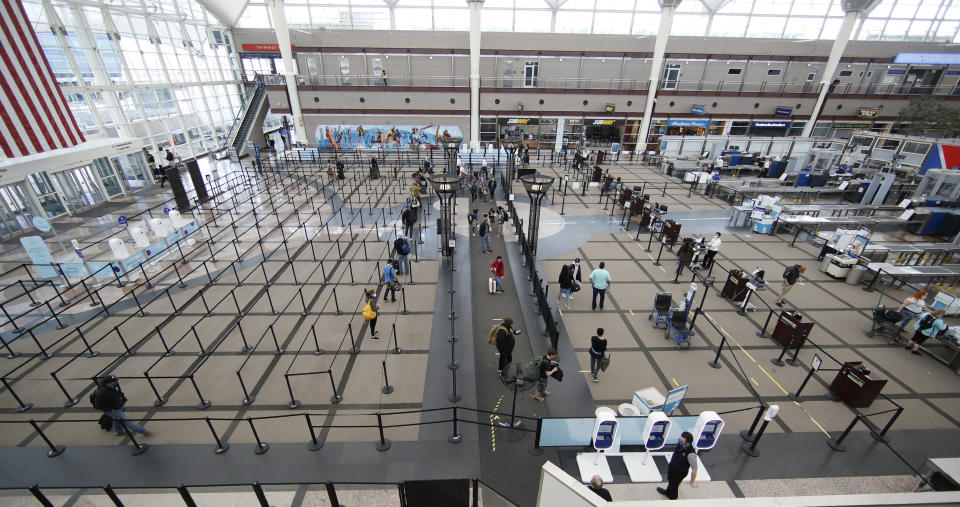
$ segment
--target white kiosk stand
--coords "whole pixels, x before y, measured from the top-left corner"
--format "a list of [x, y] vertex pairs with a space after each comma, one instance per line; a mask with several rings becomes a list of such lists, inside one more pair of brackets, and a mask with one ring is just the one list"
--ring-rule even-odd
[[605, 483], [613, 483], [613, 477], [606, 458], [605, 453], [619, 454], [620, 441], [619, 426], [615, 411], [607, 407], [598, 407], [595, 412], [596, 420], [593, 432], [592, 443], [597, 452], [593, 453], [577, 453], [577, 461], [582, 482], [589, 483], [594, 475], [599, 475]]
[[672, 423], [666, 415], [660, 411], [649, 413], [642, 433], [645, 449], [644, 453], [624, 453], [622, 457], [632, 482], [662, 482], [663, 479], [654, 459], [650, 458], [651, 451], [657, 451], [663, 448], [667, 443], [666, 439]]
[[142, 222], [135, 225], [131, 224], [128, 228], [129, 233], [136, 246], [143, 248], [149, 247], [150, 243], [147, 234]]
[[121, 261], [129, 257], [130, 255], [129, 251], [126, 246], [124, 242], [121, 238], [111, 238], [108, 243], [115, 260]]

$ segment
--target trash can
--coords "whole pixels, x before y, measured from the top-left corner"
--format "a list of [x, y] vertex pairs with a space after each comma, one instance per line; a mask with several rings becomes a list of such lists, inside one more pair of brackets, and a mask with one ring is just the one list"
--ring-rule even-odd
[[821, 263], [820, 267], [820, 271], [822, 272], [826, 272], [831, 263], [833, 259], [833, 256], [828, 254], [829, 255], [825, 255]]
[[867, 270], [867, 266], [858, 265], [854, 265], [846, 277], [845, 282], [851, 285], [856, 285], [860, 282]]
[[665, 396], [655, 388], [651, 387], [635, 391], [632, 402], [642, 416], [647, 416], [651, 411], [661, 409], [666, 400]]
[[755, 222], [753, 228], [754, 232], [761, 234], [771, 234], [772, 226], [774, 222], [773, 218], [765, 217]]

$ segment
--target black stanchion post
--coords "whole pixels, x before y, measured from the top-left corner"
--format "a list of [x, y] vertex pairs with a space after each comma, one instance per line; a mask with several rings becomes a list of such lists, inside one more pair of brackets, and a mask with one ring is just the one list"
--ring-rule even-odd
[[311, 451], [317, 451], [323, 447], [324, 443], [323, 441], [318, 439], [309, 413], [304, 414], [308, 428], [310, 434], [311, 440], [308, 444], [308, 449]]
[[34, 497], [42, 506], [47, 507], [54, 507], [54, 504], [50, 502], [40, 490], [37, 484], [35, 484], [28, 489]]
[[8, 391], [15, 399], [19, 406], [16, 410], [17, 413], [22, 413], [28, 410], [33, 407], [33, 403], [24, 403], [20, 397], [16, 393], [12, 388], [7, 381], [6, 377], [2, 377], [0, 381]]
[[793, 401], [800, 402], [802, 401], [801, 394], [802, 391], [807, 384], [811, 377], [812, 377], [816, 370], [812, 366], [798, 388], [795, 393], [788, 394], [788, 398]]
[[392, 332], [394, 343], [394, 347], [391, 352], [395, 354], [400, 354], [402, 351], [398, 345], [396, 329], [396, 323], [392, 323]]
[[754, 431], [759, 423], [761, 419], [766, 408], [762, 403], [758, 410], [758, 412], [749, 429], [747, 430], [741, 430], [739, 434], [740, 434], [741, 438], [747, 441], [752, 441], [754, 438]]
[[184, 503], [188, 507], [197, 507], [197, 505], [190, 494], [188, 488], [181, 484], [177, 489]]
[[229, 450], [229, 444], [222, 442], [213, 425], [209, 417], [204, 418], [215, 440], [217, 447], [214, 452], [219, 455], [224, 453]]
[[386, 366], [386, 362], [384, 359], [382, 362], [382, 367], [384, 378], [384, 385], [380, 391], [384, 394], [391, 394], [394, 390], [393, 386], [389, 384], [389, 381]]
[[726, 336], [722, 335], [720, 344], [717, 349], [716, 353], [715, 358], [707, 363], [711, 367], [715, 369], [721, 368], [721, 364], [719, 363], [719, 359], [726, 340]]
[[407, 315], [410, 313], [407, 309], [406, 301], [405, 296], [405, 288], [401, 287], [402, 304], [403, 308], [401, 312], [399, 312], [403, 315]]
[[331, 397], [331, 403], [336, 404], [341, 402], [343, 398], [342, 395], [337, 392], [337, 388], [333, 378], [332, 372], [333, 371], [329, 370], [327, 371], [331, 385], [333, 393]]
[[54, 457], [60, 455], [65, 449], [65, 447], [61, 445], [54, 445], [37, 424], [32, 418], [29, 422], [34, 429], [37, 433], [47, 445], [49, 449], [47, 453], [47, 457]]
[[316, 351], [315, 349], [314, 355], [321, 355], [324, 351], [320, 348], [315, 328], [315, 325], [311, 325], [311, 331], [313, 339], [315, 343]]
[[778, 357], [773, 359], [771, 359], [771, 363], [777, 366], [784, 366], [785, 364], [782, 359], [793, 342], [792, 336], [791, 338], [783, 347]]
[[839, 452], [843, 452], [846, 450], [846, 446], [842, 444], [842, 442], [857, 423], [861, 420], [861, 415], [857, 414], [851, 422], [839, 436], [827, 440], [827, 445], [832, 449]]
[[246, 387], [241, 374], [240, 370], [237, 370], [236, 373], [238, 378], [241, 385], [242, 390], [244, 394], [244, 398], [241, 403], [246, 406], [251, 404], [255, 401], [255, 397], [249, 394]]
[[392, 444], [390, 440], [385, 437], [381, 414], [379, 411], [376, 413], [377, 419], [377, 424], [380, 438], [379, 439], [375, 446], [377, 451], [384, 452], [390, 449]]
[[773, 308], [769, 312], [762, 329], [756, 333], [756, 336], [763, 338], [768, 337], [767, 330], [768, 325], [774, 313]]
[[262, 442], [257, 432], [252, 418], [247, 416], [247, 420], [250, 426], [253, 435], [257, 443], [257, 446], [254, 451], [256, 455], [261, 455], [269, 450], [269, 445]]
[[351, 343], [351, 348], [349, 352], [353, 355], [357, 354], [360, 350], [356, 345], [354, 335], [352, 329], [352, 322], [348, 324], [348, 332], [350, 337]]
[[756, 450], [757, 445], [770, 421], [776, 416], [779, 410], [779, 405], [770, 405], [767, 409], [763, 418], [763, 422], [752, 441], [744, 442], [741, 447], [744, 453], [752, 457], [758, 457], [760, 452]]
[[196, 407], [199, 410], [203, 410], [209, 408], [211, 405], [211, 401], [204, 399], [193, 374], [188, 377], [196, 392], [200, 401]]
[[139, 455], [145, 453], [148, 447], [147, 444], [137, 442], [132, 432], [122, 420], [119, 424], [121, 426], [133, 445], [132, 455]]

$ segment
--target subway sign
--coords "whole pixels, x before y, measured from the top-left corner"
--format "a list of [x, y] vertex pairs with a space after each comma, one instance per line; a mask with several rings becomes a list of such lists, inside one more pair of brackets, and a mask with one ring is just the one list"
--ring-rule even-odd
[[615, 121], [616, 120], [603, 120], [597, 119], [599, 120], [593, 120], [593, 125], [613, 125]]
[[516, 124], [520, 125], [529, 124], [531, 119], [529, 118], [511, 118], [507, 120], [507, 124]]

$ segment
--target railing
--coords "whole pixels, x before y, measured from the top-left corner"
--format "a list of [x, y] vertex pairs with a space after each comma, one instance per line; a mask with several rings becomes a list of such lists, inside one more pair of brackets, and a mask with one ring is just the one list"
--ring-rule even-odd
[[[661, 80], [658, 84], [658, 93], [685, 92], [695, 92], [705, 94], [721, 93], [758, 94], [806, 94], [815, 95], [819, 93], [822, 85], [819, 81], [803, 82], [769, 81], [746, 81], [734, 79], [730, 80]], [[481, 87], [492, 88], [568, 89], [645, 91], [649, 89], [649, 79], [644, 77], [627, 79], [609, 78], [539, 77], [530, 81], [519, 75], [515, 77], [493, 76], [481, 77]], [[470, 85], [468, 76], [404, 76], [348, 75], [297, 75], [298, 86], [369, 87], [442, 87], [465, 88]], [[839, 84], [831, 93], [838, 95], [960, 95], [960, 86], [953, 85], [937, 86], [923, 86], [904, 84], [874, 84], [867, 82]], [[286, 83], [284, 75], [263, 75], [262, 79], [265, 85], [280, 86]]]
[[[517, 233], [523, 259], [523, 265], [527, 267], [529, 272], [528, 277], [532, 284], [534, 296], [536, 300], [536, 313], [541, 316], [545, 326], [546, 334], [550, 338], [552, 347], [557, 347], [559, 338], [559, 331], [550, 306], [547, 292], [536, 268], [535, 258], [532, 254], [526, 235], [523, 229], [523, 222], [519, 217], [512, 200], [508, 200], [507, 204], [510, 215]], [[506, 185], [502, 185], [505, 191]]]

